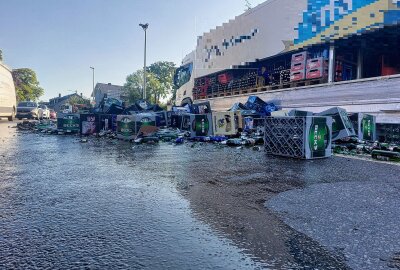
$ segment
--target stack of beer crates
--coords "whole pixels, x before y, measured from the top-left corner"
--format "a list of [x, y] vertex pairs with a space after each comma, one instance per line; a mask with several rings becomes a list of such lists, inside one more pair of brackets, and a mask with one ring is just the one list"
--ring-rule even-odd
[[306, 65], [308, 57], [308, 52], [304, 51], [292, 55], [291, 63], [290, 76], [290, 82], [299, 81], [306, 79]]

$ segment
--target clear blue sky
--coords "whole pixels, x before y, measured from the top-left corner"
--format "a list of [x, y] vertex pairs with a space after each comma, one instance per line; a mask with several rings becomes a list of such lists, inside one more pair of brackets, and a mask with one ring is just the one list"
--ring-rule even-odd
[[[92, 89], [92, 72], [89, 66], [94, 66], [96, 73], [95, 82], [111, 83], [119, 85], [124, 84], [127, 75], [143, 67], [143, 52], [144, 32], [137, 24], [146, 22], [150, 24], [148, 31], [148, 64], [160, 60], [170, 61], [180, 64], [181, 58], [195, 48], [196, 37], [242, 13], [245, 8], [245, 0], [76, 0], [0, 0], [0, 47], [3, 51], [4, 62], [12, 68], [28, 67], [36, 71], [40, 84], [45, 90], [45, 94], [41, 99], [46, 100], [60, 94], [69, 94], [68, 90], [75, 90], [89, 97]], [[254, 6], [265, 1], [259, 0], [248, 1]]]

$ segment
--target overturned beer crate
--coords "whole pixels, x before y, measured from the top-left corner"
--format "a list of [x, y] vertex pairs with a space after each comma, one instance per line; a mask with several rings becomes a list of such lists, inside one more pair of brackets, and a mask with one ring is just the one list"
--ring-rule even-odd
[[136, 133], [137, 128], [136, 123], [136, 116], [134, 115], [118, 115], [117, 118], [117, 137], [118, 139], [127, 140], [131, 140], [135, 139], [137, 132]]
[[332, 133], [332, 117], [326, 117], [314, 116], [310, 117], [267, 117], [265, 120], [265, 133], [264, 138], [265, 150], [267, 154], [303, 159], [308, 159], [325, 158], [332, 155], [331, 145]]
[[376, 141], [377, 136], [376, 135], [376, 117], [372, 115], [363, 113], [349, 113], [349, 118], [353, 125], [355, 132], [358, 137], [359, 140], [372, 141]]
[[225, 136], [234, 135], [238, 133], [238, 127], [235, 121], [235, 113], [233, 112], [227, 111], [229, 112], [216, 112], [212, 114], [213, 120], [213, 127], [214, 135], [218, 135]]
[[209, 136], [213, 135], [213, 130], [212, 119], [211, 114], [184, 114], [182, 117], [181, 129], [185, 131], [189, 131], [191, 135], [191, 137], [200, 137]]
[[61, 131], [68, 133], [79, 133], [80, 131], [80, 115], [78, 114], [70, 114], [58, 113], [57, 116], [57, 128]]
[[357, 136], [352, 123], [349, 118], [347, 112], [343, 108], [335, 107], [317, 114], [320, 116], [328, 116], [332, 117], [333, 122], [332, 125], [332, 141], [334, 141], [347, 138], [349, 137], [353, 137]]

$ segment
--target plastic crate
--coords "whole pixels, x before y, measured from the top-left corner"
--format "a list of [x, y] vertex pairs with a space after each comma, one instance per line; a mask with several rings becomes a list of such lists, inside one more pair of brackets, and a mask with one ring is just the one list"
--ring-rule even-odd
[[307, 60], [309, 56], [309, 54], [305, 51], [297, 53], [296, 53], [292, 55], [291, 62], [293, 63], [297, 63], [301, 62], [306, 63]]
[[305, 68], [305, 63], [303, 62], [297, 62], [299, 63], [293, 62], [291, 65], [291, 72], [304, 71], [305, 71], [306, 67]]
[[376, 117], [372, 115], [363, 113], [349, 113], [349, 118], [353, 125], [355, 132], [358, 136], [359, 141], [360, 140], [371, 141], [376, 141]]
[[313, 69], [307, 69], [306, 75], [306, 79], [315, 79], [324, 78], [328, 77], [328, 69], [322, 68], [315, 68]]
[[332, 155], [331, 145], [332, 131], [332, 117], [325, 117], [313, 116], [311, 117], [269, 117], [265, 118], [265, 129], [264, 138], [265, 150], [267, 154], [303, 159], [308, 159], [325, 158]]
[[332, 108], [317, 114], [320, 116], [328, 116], [332, 117], [333, 121], [332, 130], [332, 141], [334, 141], [345, 138], [350, 137], [352, 137], [357, 136], [352, 123], [349, 118], [347, 113], [346, 110], [338, 107], [334, 107]]
[[191, 137], [208, 136], [214, 135], [213, 134], [213, 129], [212, 118], [211, 114], [185, 114], [182, 116], [182, 120], [181, 129], [187, 131], [191, 132]]
[[298, 71], [296, 72], [291, 72], [290, 77], [290, 81], [297, 81], [304, 80], [306, 78], [306, 74], [305, 71]]
[[70, 133], [79, 133], [80, 131], [80, 115], [78, 114], [68, 114], [58, 113], [57, 116], [57, 128], [65, 132]]
[[388, 123], [377, 123], [376, 125], [377, 137], [379, 141], [380, 142], [387, 143], [400, 144], [400, 124]]
[[83, 135], [91, 135], [95, 133], [99, 132], [100, 128], [99, 114], [80, 114], [80, 133]]
[[212, 114], [213, 118], [213, 127], [214, 135], [233, 135], [237, 134], [238, 130], [238, 126], [235, 120], [235, 113], [230, 111], [226, 111], [228, 112], [215, 112]]
[[133, 115], [118, 115], [117, 118], [117, 138], [124, 140], [131, 140], [135, 139], [136, 135], [136, 117]]
[[324, 68], [324, 69], [328, 68], [328, 60], [322, 57], [317, 57], [319, 58], [315, 58], [307, 60], [307, 70], [309, 70], [319, 68]]

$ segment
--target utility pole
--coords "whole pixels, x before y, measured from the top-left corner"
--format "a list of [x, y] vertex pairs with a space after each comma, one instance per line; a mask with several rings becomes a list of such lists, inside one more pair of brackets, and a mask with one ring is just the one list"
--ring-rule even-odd
[[94, 67], [90, 67], [91, 70], [92, 68], [92, 83], [93, 85], [92, 92], [94, 96], [95, 84], [94, 86], [95, 72], [95, 68]]
[[244, 11], [247, 11], [253, 8], [252, 7], [252, 6], [250, 2], [248, 1], [250, 0], [245, 0], [245, 4], [246, 10]]
[[144, 43], [144, 62], [143, 79], [143, 99], [146, 100], [146, 66], [146, 55], [147, 37], [147, 31], [149, 24], [147, 23], [145, 24], [139, 24], [139, 26], [141, 26], [144, 31], [145, 36]]

